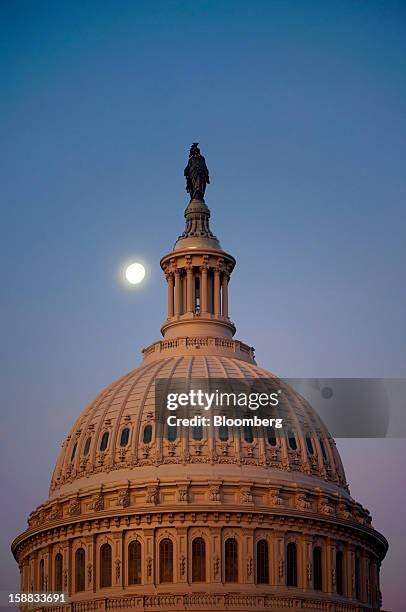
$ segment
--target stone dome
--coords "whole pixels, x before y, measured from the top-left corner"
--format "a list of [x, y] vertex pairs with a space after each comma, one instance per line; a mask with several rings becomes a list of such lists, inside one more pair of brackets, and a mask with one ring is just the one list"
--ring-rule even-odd
[[[285, 395], [294, 419], [305, 427], [308, 439], [311, 431], [311, 447], [314, 452], [310, 455], [304, 431], [298, 437], [296, 450], [290, 449], [287, 437], [275, 438], [270, 445], [266, 435], [255, 436], [252, 442], [245, 442], [244, 437], [231, 429], [227, 442], [219, 440], [213, 427], [209, 429], [201, 440], [194, 440], [191, 431], [173, 441], [154, 436], [155, 378], [173, 378], [187, 380], [199, 378], [262, 379], [272, 377], [270, 373], [251, 362], [230, 356], [210, 354], [211, 348], [209, 340], [206, 347], [196, 342], [187, 348], [187, 342], [184, 338], [184, 355], [159, 357], [154, 350], [146, 350], [146, 363], [107, 387], [80, 415], [64, 443], [53, 474], [50, 490], [50, 500], [85, 489], [98, 488], [102, 482], [105, 488], [116, 482], [137, 481], [154, 478], [162, 482], [176, 478], [200, 479], [206, 481], [208, 476], [224, 481], [250, 478], [267, 486], [271, 480], [274, 485], [298, 483], [312, 491], [318, 486], [337, 498], [348, 498], [344, 472], [335, 444], [317, 414], [299, 394], [285, 386]], [[160, 353], [180, 352], [172, 341], [169, 348], [160, 348]], [[228, 340], [229, 345], [238, 344]]]
[[[159, 611], [282, 610], [289, 608], [336, 612], [380, 611], [379, 569], [387, 549], [387, 540], [372, 527], [370, 513], [350, 497], [343, 467], [333, 439], [309, 403], [280, 380], [293, 430], [276, 436], [258, 427], [247, 437], [245, 429], [231, 428], [221, 434], [211, 425], [197, 435], [191, 430], [157, 436], [155, 405], [156, 382], [160, 379], [189, 382], [193, 380], [270, 380], [274, 376], [256, 365], [253, 348], [233, 337], [236, 329], [229, 316], [228, 285], [236, 260], [223, 249], [209, 227], [210, 212], [203, 201], [192, 200], [185, 212], [186, 227], [172, 251], [159, 262], [167, 280], [167, 317], [161, 329], [164, 338], [144, 349], [142, 365], [111, 384], [80, 414], [63, 445], [51, 479], [49, 498], [29, 515], [27, 529], [13, 541], [12, 549], [20, 569], [22, 592], [63, 591], [69, 595], [71, 612], [97, 612], [110, 609]], [[49, 612], [60, 612], [61, 606], [48, 606]]]

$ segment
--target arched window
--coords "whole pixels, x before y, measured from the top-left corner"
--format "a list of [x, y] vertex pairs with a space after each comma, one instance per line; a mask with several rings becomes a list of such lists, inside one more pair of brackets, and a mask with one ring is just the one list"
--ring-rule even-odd
[[224, 442], [227, 441], [228, 441], [229, 436], [228, 427], [227, 425], [220, 425], [218, 429], [219, 440]]
[[120, 446], [123, 447], [127, 446], [129, 439], [129, 435], [130, 431], [127, 427], [122, 430], [120, 440]]
[[72, 450], [71, 457], [71, 461], [72, 463], [75, 457], [77, 446], [77, 442], [75, 442], [75, 443]]
[[61, 553], [58, 553], [55, 557], [55, 579], [54, 590], [57, 592], [62, 592], [63, 588], [63, 558]]
[[361, 599], [360, 598], [360, 559], [358, 555], [358, 553], [355, 557], [355, 595], [357, 600]]
[[167, 431], [167, 437], [168, 441], [175, 441], [177, 437], [177, 427], [175, 426], [169, 426], [168, 424]]
[[198, 537], [193, 540], [192, 545], [192, 582], [206, 582], [206, 549], [205, 542], [203, 538]]
[[327, 461], [328, 458], [327, 457], [325, 446], [322, 438], [319, 435], [319, 442], [323, 457], [324, 461]]
[[168, 583], [173, 582], [173, 544], [170, 538], [165, 538], [160, 541], [159, 548], [159, 579], [161, 583]]
[[276, 446], [277, 444], [275, 432], [275, 430], [273, 427], [269, 426], [267, 428], [267, 437], [268, 443], [272, 446]]
[[85, 552], [83, 548], [77, 548], [75, 555], [75, 591], [80, 592], [85, 590]]
[[131, 586], [131, 584], [141, 584], [141, 543], [136, 540], [129, 543], [128, 550], [128, 582]]
[[151, 425], [147, 425], [144, 427], [143, 434], [143, 442], [144, 444], [148, 444], [151, 442], [152, 438], [152, 427]]
[[203, 429], [202, 425], [197, 425], [193, 427], [192, 431], [192, 435], [193, 439], [198, 441], [202, 440], [203, 436]]
[[102, 588], [111, 587], [112, 583], [112, 550], [109, 544], [106, 543], [101, 546], [100, 551], [100, 587]]
[[297, 586], [297, 553], [296, 544], [292, 542], [287, 545], [286, 551], [286, 555], [287, 559], [286, 564], [286, 586]]
[[269, 584], [269, 558], [268, 545], [267, 540], [263, 539], [258, 541], [257, 545], [256, 566], [256, 579], [258, 584]]
[[44, 559], [42, 559], [40, 560], [39, 569], [39, 590], [43, 592], [44, 590], [45, 592], [45, 584], [44, 563]]
[[100, 451], [105, 451], [108, 445], [109, 435], [109, 431], [108, 433], [107, 431], [103, 433], [101, 440], [100, 447]]
[[225, 543], [225, 582], [238, 582], [238, 546], [237, 542], [235, 538], [228, 538]]
[[89, 452], [91, 443], [91, 437], [88, 437], [86, 440], [83, 453], [85, 457], [86, 456], [90, 453]]
[[316, 546], [313, 550], [313, 588], [316, 590], [322, 590], [322, 550], [320, 546]]
[[337, 594], [342, 595], [343, 595], [343, 552], [341, 551], [337, 551], [336, 556], [336, 582]]
[[245, 425], [244, 428], [244, 438], [245, 442], [250, 443], [252, 443], [254, 438], [252, 426], [248, 425]]
[[312, 455], [314, 454], [314, 450], [312, 441], [310, 433], [307, 433], [305, 437], [307, 449], [309, 454]]
[[287, 436], [288, 434], [288, 439], [289, 447], [293, 450], [297, 450], [297, 444], [295, 434], [292, 432], [294, 431], [289, 430]]

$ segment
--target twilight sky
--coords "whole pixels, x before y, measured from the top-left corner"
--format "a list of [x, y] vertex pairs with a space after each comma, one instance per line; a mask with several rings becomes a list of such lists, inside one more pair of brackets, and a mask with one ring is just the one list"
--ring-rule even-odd
[[[256, 347], [258, 364], [284, 377], [406, 376], [405, 198], [406, 192], [406, 4], [393, 1], [284, 1], [109, 1], [5, 2], [0, 5], [2, 91], [0, 101], [2, 163], [0, 173], [2, 211], [0, 235], [2, 288], [1, 302], [2, 478], [0, 590], [17, 588], [17, 568], [9, 552], [9, 542], [24, 528], [27, 514], [46, 497], [52, 468], [64, 436], [79, 413], [103, 386], [140, 363], [140, 350], [158, 337], [165, 314], [166, 289], [158, 264], [183, 229], [183, 210], [187, 203], [183, 174], [190, 142], [199, 141], [212, 176], [206, 199], [212, 211], [212, 227], [226, 249], [238, 258], [230, 289], [230, 313], [237, 326], [237, 337]], [[371, 510], [375, 526], [389, 538], [390, 550], [382, 572], [384, 607], [401, 612], [405, 600], [404, 561], [406, 534], [404, 525], [406, 440], [402, 439], [338, 441], [353, 496]], [[147, 282], [131, 290], [120, 282], [120, 268], [134, 258], [147, 265]]]

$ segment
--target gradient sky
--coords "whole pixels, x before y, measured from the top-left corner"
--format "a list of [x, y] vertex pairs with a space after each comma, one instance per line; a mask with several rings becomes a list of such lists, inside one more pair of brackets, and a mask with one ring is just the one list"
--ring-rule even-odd
[[[183, 210], [187, 203], [183, 175], [190, 143], [199, 140], [212, 176], [207, 196], [215, 232], [238, 262], [230, 287], [230, 312], [237, 325], [237, 337], [257, 347], [257, 362], [281, 376], [406, 376], [405, 200], [406, 190], [406, 4], [400, 1], [275, 2], [239, 1], [129, 2], [15, 2], [3, 0], [0, 7], [2, 89], [0, 103], [2, 164], [0, 169], [1, 199], [1, 277], [2, 424], [1, 589], [17, 588], [17, 571], [9, 552], [9, 541], [23, 529], [28, 512], [45, 499], [53, 465], [65, 435], [79, 413], [103, 386], [140, 363], [140, 349], [156, 339], [165, 315], [166, 287], [158, 263], [183, 229]], [[338, 441], [353, 495], [372, 511], [375, 526], [389, 538], [391, 550], [383, 566], [384, 607], [400, 612], [406, 599], [404, 573], [406, 530], [404, 526], [406, 445], [404, 439], [392, 440]], [[143, 286], [131, 290], [119, 281], [122, 264], [135, 258], [146, 263], [148, 277]]]

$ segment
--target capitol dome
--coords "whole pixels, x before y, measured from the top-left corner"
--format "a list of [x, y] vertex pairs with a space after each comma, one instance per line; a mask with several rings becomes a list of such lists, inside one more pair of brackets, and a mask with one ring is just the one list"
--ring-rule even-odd
[[27, 528], [11, 545], [21, 571], [21, 591], [63, 591], [68, 593], [73, 610], [89, 612], [113, 607], [123, 610], [282, 610], [288, 608], [338, 611], [380, 610], [379, 570], [388, 542], [372, 527], [370, 513], [351, 497], [335, 442], [314, 410], [299, 394], [282, 382], [289, 416], [295, 427], [278, 435], [266, 428], [208, 428], [164, 429], [164, 435], [157, 435], [155, 383], [159, 379], [189, 381], [196, 379], [258, 380], [273, 379], [274, 375], [256, 365], [253, 348], [234, 338], [235, 326], [229, 317], [228, 284], [236, 260], [223, 250], [209, 226], [210, 212], [203, 200], [202, 186], [185, 211], [186, 227], [172, 251], [160, 261], [167, 281], [168, 313], [161, 330], [164, 338], [144, 349], [142, 365], [108, 386], [79, 416], [62, 446], [51, 480], [49, 498], [29, 515]]

